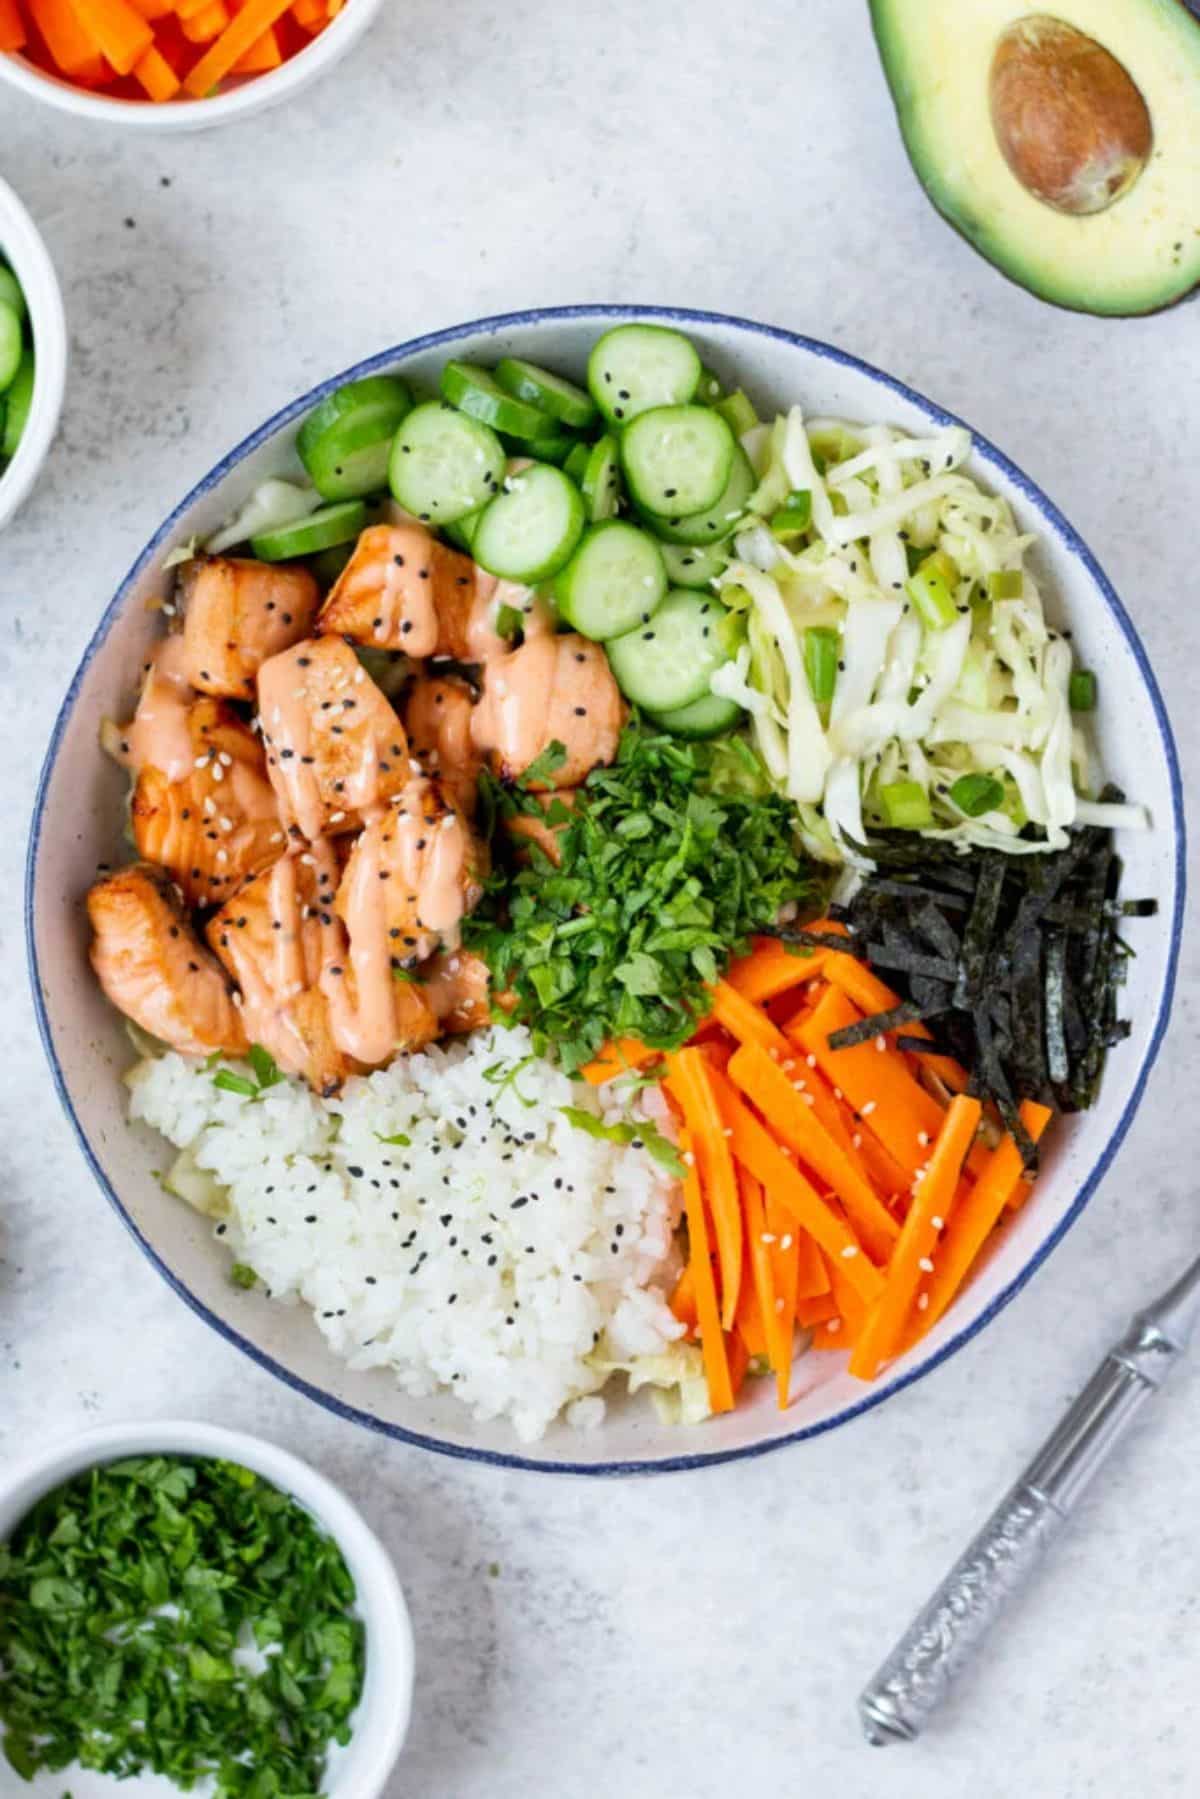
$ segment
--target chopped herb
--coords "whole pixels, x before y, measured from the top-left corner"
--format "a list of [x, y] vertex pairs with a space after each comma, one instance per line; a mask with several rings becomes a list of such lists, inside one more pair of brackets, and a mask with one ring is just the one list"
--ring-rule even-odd
[[524, 1107], [531, 1108], [537, 1104], [536, 1100], [527, 1098], [517, 1086], [517, 1078], [524, 1069], [539, 1060], [538, 1054], [530, 1054], [516, 1062], [496, 1061], [482, 1071], [482, 1078], [498, 1088], [497, 1097], [509, 1089]]
[[375, 1136], [379, 1143], [390, 1146], [411, 1147], [411, 1138], [403, 1133], [397, 1133], [385, 1136], [376, 1132]]
[[510, 639], [523, 629], [525, 615], [517, 608], [505, 604], [498, 607], [495, 624], [497, 635]]
[[254, 1099], [258, 1097], [258, 1088], [255, 1082], [228, 1069], [222, 1069], [214, 1075], [213, 1084], [218, 1089]]
[[675, 1146], [651, 1122], [642, 1120], [607, 1123], [590, 1112], [574, 1106], [558, 1108], [571, 1125], [594, 1138], [621, 1145], [639, 1144], [658, 1162], [677, 1178], [683, 1178], [683, 1165]]
[[255, 1042], [250, 1045], [247, 1058], [254, 1072], [260, 1091], [264, 1091], [277, 1084], [284, 1078], [274, 1059], [267, 1050]]
[[247, 1290], [253, 1289], [257, 1283], [257, 1276], [252, 1267], [244, 1263], [234, 1262], [229, 1271], [229, 1277], [232, 1284], [240, 1288]]

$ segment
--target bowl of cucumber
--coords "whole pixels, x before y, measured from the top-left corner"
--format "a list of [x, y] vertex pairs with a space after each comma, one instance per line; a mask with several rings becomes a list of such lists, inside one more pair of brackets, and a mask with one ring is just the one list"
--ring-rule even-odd
[[[1086, 547], [1036, 486], [985, 440], [896, 380], [828, 345], [732, 317], [674, 309], [582, 305], [478, 320], [382, 351], [301, 396], [237, 446], [188, 493], [143, 549], [103, 615], [59, 713], [39, 786], [29, 848], [26, 922], [36, 1013], [58, 1093], [96, 1178], [160, 1274], [226, 1340], [323, 1406], [396, 1439], [499, 1464], [592, 1474], [690, 1468], [794, 1442], [848, 1421], [953, 1354], [1020, 1289], [1083, 1208], [1127, 1131], [1167, 1024], [1181, 929], [1185, 861], [1179, 764], [1154, 676], [1125, 610]], [[834, 1353], [839, 1312], [796, 1310], [796, 1375], [784, 1410], [771, 1381], [747, 1379], [736, 1403], [693, 1397], [665, 1298], [681, 1305], [679, 1208], [610, 1225], [620, 1176], [584, 1177], [602, 1256], [553, 1238], [575, 1151], [556, 1137], [537, 1144], [534, 1078], [629, 1072], [627, 1046], [664, 1048], [660, 999], [675, 941], [630, 954], [621, 902], [607, 913], [619, 942], [608, 989], [570, 965], [591, 1017], [537, 955], [536, 885], [554, 865], [555, 832], [622, 770], [628, 719], [666, 766], [702, 769], [708, 799], [743, 803], [729, 888], [748, 886], [761, 820], [784, 809], [786, 876], [812, 875], [809, 913], [771, 887], [769, 925], [740, 920], [714, 939], [679, 1020], [686, 1039], [737, 942], [819, 916], [825, 890], [811, 857], [839, 858], [835, 805], [867, 801], [869, 782], [848, 749], [832, 754], [835, 693], [894, 685], [896, 705], [934, 684], [910, 643], [896, 669], [876, 620], [909, 612], [943, 686], [949, 645], [965, 670], [975, 607], [948, 589], [936, 507], [969, 496], [985, 551], [1039, 537], [1028, 571], [985, 562], [980, 605], [1039, 593], [1084, 668], [1104, 671], [1102, 769], [1137, 805], [1080, 798], [1118, 838], [1128, 892], [1158, 900], [1155, 943], [1130, 961], [1117, 1050], [1092, 1109], [1058, 1121], [1030, 1203], [1012, 1205], [957, 1299], [867, 1382]], [[165, 840], [137, 839], [152, 904], [177, 891], [163, 982], [204, 962], [210, 1016], [181, 977], [177, 1004], [117, 978], [128, 963], [98, 955], [81, 901], [102, 893], [129, 817], [129, 731], [107, 729], [115, 760], [97, 753], [101, 722], [129, 718], [144, 668], [224, 700], [243, 761], [262, 760], [269, 819], [296, 839], [230, 876], [207, 861], [255, 851], [232, 778], [202, 802], [212, 828], [191, 828], [185, 867]], [[393, 699], [404, 720], [409, 775], [448, 796], [462, 792], [464, 743], [477, 751], [467, 800], [452, 799], [436, 833], [424, 803], [411, 814], [415, 851], [492, 828], [515, 793], [533, 851], [494, 841], [506, 902], [472, 917], [461, 959], [484, 969], [482, 1012], [429, 999], [443, 972], [466, 978], [455, 947], [444, 971], [387, 910], [405, 898], [370, 833], [405, 803]], [[462, 1133], [419, 1165], [412, 1121], [344, 1116], [420, 1054], [436, 1035], [487, 1028], [487, 981], [514, 1003], [530, 1054], [503, 1083], [516, 1112], [494, 1169], [496, 1211], [458, 1222], [453, 1162], [490, 1108], [498, 1061], [435, 1122]], [[706, 1208], [674, 1153], [652, 1056], [614, 1111], [572, 1087], [571, 1127], [606, 1148], [664, 1153], [689, 1205], [689, 1275]], [[751, 656], [756, 621], [778, 617], [779, 665], [795, 632], [766, 572], [824, 569], [783, 708], [764, 695]], [[218, 1176], [195, 1148], [227, 1101], [257, 1108]], [[886, 778], [909, 832], [936, 834], [944, 787]], [[498, 1198], [512, 1162], [547, 1150], [559, 1174], [531, 1197]], [[297, 981], [323, 1021], [320, 1075], [294, 1055]], [[574, 901], [548, 929], [603, 954], [596, 907]], [[596, 881], [656, 831], [648, 804], [587, 874]], [[302, 883], [322, 880], [302, 917], [337, 964], [291, 960]], [[1002, 782], [978, 776], [996, 833], [1044, 830], [1040, 816], [1008, 817]], [[865, 578], [873, 642], [839, 650], [839, 629]], [[408, 1155], [447, 1191], [439, 1240], [410, 1171]], [[266, 1139], [285, 1098], [308, 1133], [296, 1155]], [[617, 1302], [665, 1328], [618, 1353]], [[340, 662], [345, 695], [308, 702], [318, 662]], [[429, 710], [470, 720], [453, 744], [412, 707], [420, 683]], [[346, 972], [385, 1023], [367, 1052]], [[350, 1231], [344, 1242], [306, 1198], [320, 1179]], [[522, 1357], [539, 1384], [537, 1415], [511, 1401]], [[382, 745], [355, 737], [363, 697], [389, 725]], [[779, 1025], [743, 1004], [740, 1028], [777, 1045]], [[284, 1217], [294, 1159], [320, 1164]], [[660, 1412], [631, 1390], [645, 1382], [678, 1389]], [[664, 910], [692, 885], [674, 872], [654, 891]], [[206, 911], [203, 880], [237, 897], [233, 910]], [[138, 1098], [170, 1076], [182, 1105]], [[891, 1181], [890, 1153], [864, 1165], [863, 1180]], [[693, 831], [691, 800], [658, 823]], [[210, 653], [185, 671], [190, 630]], [[917, 751], [928, 767], [942, 754], [933, 731]], [[468, 880], [454, 927], [481, 901]], [[567, 1375], [561, 1344], [582, 1319]], [[1046, 767], [1072, 803], [1070, 770]], [[238, 612], [241, 579], [261, 610]], [[130, 1034], [141, 1058], [129, 1100]], [[425, 1033], [402, 1036], [401, 1005]], [[299, 600], [276, 609], [276, 581]], [[456, 896], [443, 868], [438, 904]]]
[[49, 252], [28, 211], [8, 184], [0, 179], [0, 529], [11, 519], [33, 488], [50, 449], [62, 407], [68, 358], [66, 323], [60, 289]]

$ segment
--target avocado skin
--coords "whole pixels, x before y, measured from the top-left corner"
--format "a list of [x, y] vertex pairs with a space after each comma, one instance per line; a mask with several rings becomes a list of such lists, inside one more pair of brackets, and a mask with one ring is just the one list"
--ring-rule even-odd
[[[914, 88], [904, 77], [901, 63], [894, 53], [893, 22], [888, 15], [895, 0], [867, 0], [874, 38], [908, 160], [929, 202], [965, 243], [1010, 282], [1059, 310], [1105, 317], [1146, 317], [1200, 297], [1200, 277], [1178, 288], [1174, 284], [1143, 306], [1118, 306], [1100, 303], [1083, 293], [1072, 296], [1040, 286], [1023, 267], [1019, 249], [1006, 253], [1002, 246], [989, 242], [987, 212], [974, 209], [960, 197], [944, 193], [937, 170], [927, 168], [911, 131]], [[1174, 0], [1184, 14], [1200, 28], [1200, 0]], [[1135, 6], [1139, 0], [1097, 0], [1097, 33], [1101, 32], [1104, 5], [1120, 3]], [[1042, 6], [1031, 0], [1027, 10], [1054, 12], [1051, 3]], [[1195, 102], [1200, 116], [1200, 81]], [[941, 0], [923, 0], [931, 8]], [[983, 128], [991, 129], [985, 113]], [[970, 0], [954, 0], [967, 5]]]

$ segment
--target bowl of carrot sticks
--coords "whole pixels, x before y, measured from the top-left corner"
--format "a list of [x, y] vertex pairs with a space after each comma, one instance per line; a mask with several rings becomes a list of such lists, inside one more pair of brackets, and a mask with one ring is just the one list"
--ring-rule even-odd
[[378, 14], [383, 0], [0, 0], [0, 80], [73, 116], [159, 132], [201, 130], [264, 110], [300, 91], [346, 54]]

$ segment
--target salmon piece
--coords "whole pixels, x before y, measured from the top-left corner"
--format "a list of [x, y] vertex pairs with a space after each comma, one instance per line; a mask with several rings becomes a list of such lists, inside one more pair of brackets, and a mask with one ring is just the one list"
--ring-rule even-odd
[[[518, 840], [518, 855], [524, 843], [535, 844], [556, 868], [560, 865], [561, 857], [558, 837], [570, 821], [556, 812], [552, 822], [547, 817], [521, 813], [506, 819], [505, 824], [510, 836]], [[557, 805], [572, 811], [577, 801], [578, 789], [565, 789], [533, 795], [545, 816]]]
[[220, 966], [196, 938], [176, 889], [162, 869], [139, 862], [99, 881], [88, 894], [87, 908], [94, 935], [90, 959], [103, 990], [113, 1004], [143, 1030], [185, 1055], [205, 1056], [217, 1051], [234, 1056], [246, 1052], [247, 1040], [238, 1008]]
[[517, 779], [555, 740], [565, 747], [565, 760], [533, 785], [542, 788], [573, 788], [579, 786], [593, 768], [613, 761], [625, 715], [625, 707], [601, 645], [574, 634], [538, 635], [488, 664], [482, 697], [472, 716], [472, 732], [477, 746], [487, 753], [492, 770], [503, 780]]
[[214, 952], [242, 992], [242, 1020], [249, 1039], [266, 1049], [285, 1073], [303, 1077], [318, 1094], [327, 1097], [338, 1091], [348, 1075], [360, 1071], [360, 1065], [344, 1054], [335, 1040], [327, 998], [320, 985], [322, 968], [346, 955], [345, 931], [332, 909], [338, 871], [335, 858], [322, 867], [313, 856], [285, 856], [251, 881], [208, 922], [206, 934]]
[[319, 586], [309, 570], [299, 565], [267, 564], [247, 559], [210, 557], [189, 562], [179, 584], [184, 608], [183, 634], [187, 680], [199, 691], [238, 700], [255, 698], [255, 680], [262, 663], [309, 635], [320, 604]]
[[276, 793], [283, 824], [293, 841], [357, 829], [364, 814], [391, 800], [412, 778], [406, 734], [393, 707], [366, 673], [352, 649], [338, 636], [305, 640], [263, 664], [258, 677], [259, 712], [269, 777]]
[[405, 705], [404, 722], [412, 752], [437, 779], [451, 805], [469, 816], [475, 812], [478, 796], [477, 785], [484, 759], [472, 739], [471, 720], [475, 702], [474, 694], [466, 682], [451, 677], [422, 677], [414, 681]]
[[452, 953], [442, 953], [423, 966], [421, 973], [422, 989], [442, 1032], [451, 1035], [463, 1034], [491, 1023], [490, 973], [486, 963], [479, 957], [467, 951], [459, 950]]
[[498, 642], [489, 628], [489, 606], [496, 589], [496, 580], [477, 569], [471, 559], [437, 540], [422, 525], [378, 525], [369, 527], [359, 536], [353, 553], [326, 600], [316, 625], [318, 634], [338, 634], [374, 648], [402, 651], [414, 658], [441, 656], [464, 661], [477, 660]]
[[244, 881], [278, 857], [286, 841], [260, 741], [225, 702], [205, 696], [188, 707], [186, 723], [193, 753], [186, 777], [172, 782], [160, 768], [145, 765], [138, 774], [131, 807], [131, 829], [140, 856], [168, 868], [191, 906], [218, 905]]
[[435, 782], [420, 777], [412, 779], [396, 803], [370, 822], [354, 842], [337, 896], [337, 911], [348, 927], [352, 947], [363, 947], [369, 930], [378, 928], [382, 935], [380, 946], [400, 969], [425, 961], [445, 944], [454, 944], [462, 918], [474, 908], [482, 894], [483, 848], [462, 816], [446, 804]]

